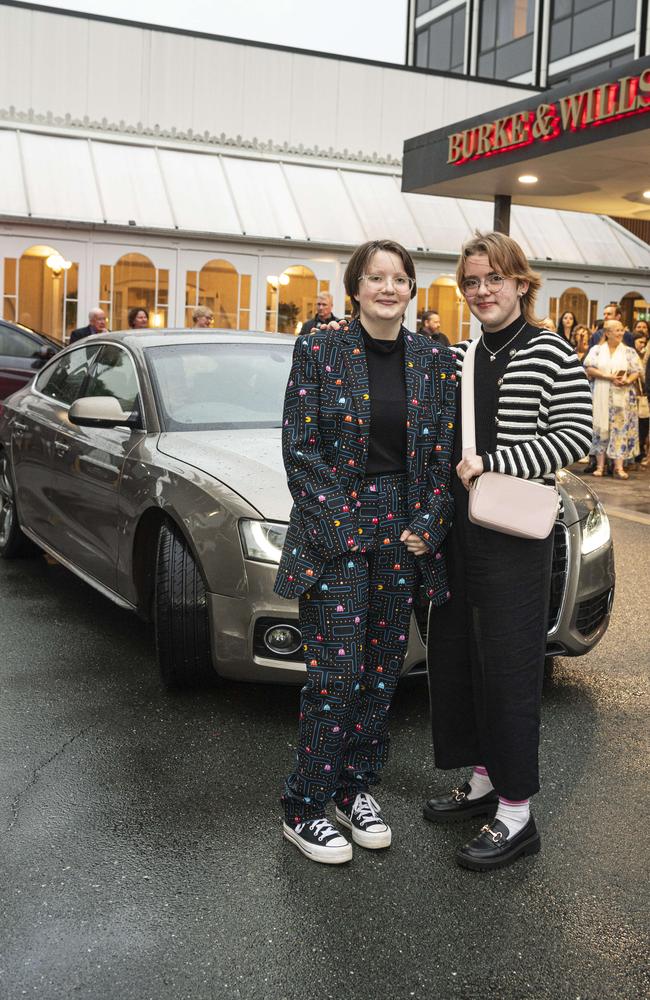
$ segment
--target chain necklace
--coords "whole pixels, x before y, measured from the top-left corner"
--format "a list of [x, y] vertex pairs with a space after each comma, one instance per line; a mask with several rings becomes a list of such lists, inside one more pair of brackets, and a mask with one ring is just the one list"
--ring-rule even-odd
[[491, 362], [495, 361], [497, 355], [516, 339], [516, 338], [522, 331], [526, 325], [526, 320], [522, 325], [508, 341], [495, 351], [490, 351], [484, 341], [484, 330], [482, 333], [480, 340], [488, 354]]

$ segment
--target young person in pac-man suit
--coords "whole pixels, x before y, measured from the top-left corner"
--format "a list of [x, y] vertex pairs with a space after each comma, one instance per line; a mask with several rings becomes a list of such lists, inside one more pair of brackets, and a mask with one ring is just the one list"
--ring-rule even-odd
[[300, 620], [308, 678], [302, 691], [296, 767], [286, 780], [283, 797], [285, 812], [284, 834], [309, 858], [330, 864], [350, 860], [353, 846], [325, 816], [329, 800], [335, 798], [337, 820], [351, 832], [353, 842], [371, 848], [388, 847], [392, 834], [368, 788], [377, 782], [388, 753], [387, 713], [405, 657], [414, 596], [421, 584], [434, 605], [448, 600], [444, 560], [439, 550], [450, 523], [453, 506], [449, 490], [450, 458], [456, 411], [456, 378], [451, 352], [402, 327], [404, 311], [416, 291], [414, 264], [406, 249], [390, 240], [367, 242], [355, 251], [345, 272], [345, 286], [354, 307], [349, 328], [320, 330], [297, 339], [283, 413], [283, 454], [294, 503], [275, 588], [285, 598], [299, 597]]

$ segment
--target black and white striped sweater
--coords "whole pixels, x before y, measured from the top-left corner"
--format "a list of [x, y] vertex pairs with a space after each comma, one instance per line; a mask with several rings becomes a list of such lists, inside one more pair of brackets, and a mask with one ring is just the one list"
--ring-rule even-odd
[[[550, 480], [559, 469], [575, 462], [588, 453], [592, 443], [592, 399], [586, 374], [572, 347], [558, 334], [532, 327], [529, 341], [508, 363], [499, 391], [497, 415], [498, 423], [497, 450], [483, 457], [489, 470], [529, 479]], [[461, 380], [464, 356], [470, 342], [464, 341], [451, 347], [456, 355], [457, 375]]]

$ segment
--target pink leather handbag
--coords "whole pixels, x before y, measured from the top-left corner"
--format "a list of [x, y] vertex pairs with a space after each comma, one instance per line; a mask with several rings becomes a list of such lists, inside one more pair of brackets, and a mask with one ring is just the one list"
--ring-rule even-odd
[[[475, 478], [469, 492], [469, 518], [473, 523], [492, 530], [519, 537], [533, 539], [545, 539], [550, 533], [556, 520], [559, 503], [559, 495], [556, 488], [510, 475], [488, 471]], [[479, 341], [475, 340], [470, 345], [464, 357], [461, 382], [462, 400], [462, 433], [463, 457], [475, 456], [474, 357]]]

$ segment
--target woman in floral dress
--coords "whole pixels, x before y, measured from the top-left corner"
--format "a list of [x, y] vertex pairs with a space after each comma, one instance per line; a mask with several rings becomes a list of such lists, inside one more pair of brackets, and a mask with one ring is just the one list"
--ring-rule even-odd
[[596, 456], [596, 467], [592, 475], [603, 476], [606, 457], [614, 462], [614, 477], [624, 480], [629, 478], [623, 467], [623, 462], [633, 460], [639, 449], [638, 411], [637, 406], [635, 384], [642, 374], [642, 366], [636, 351], [622, 343], [624, 330], [622, 323], [617, 320], [607, 320], [604, 325], [605, 336], [599, 344], [591, 348], [584, 360], [584, 365], [588, 376], [593, 382], [593, 414], [594, 434], [590, 454]]

